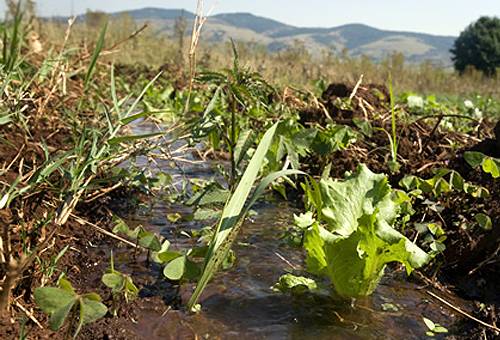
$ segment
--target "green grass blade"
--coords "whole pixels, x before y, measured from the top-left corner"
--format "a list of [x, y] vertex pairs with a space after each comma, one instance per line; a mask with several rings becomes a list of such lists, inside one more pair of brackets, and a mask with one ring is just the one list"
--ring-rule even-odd
[[91, 60], [84, 82], [84, 89], [87, 90], [93, 75], [98, 58], [103, 49], [105, 37], [107, 29], [108, 23], [107, 24], [106, 22], [101, 31], [92, 56]]
[[273, 182], [277, 179], [282, 177], [294, 175], [307, 175], [306, 173], [299, 170], [291, 169], [283, 170], [271, 173], [264, 178], [259, 184], [255, 190], [250, 198], [246, 207], [243, 213], [244, 216], [262, 195], [267, 187]]
[[139, 112], [141, 113], [134, 114], [120, 120], [120, 124], [123, 125], [127, 125], [136, 120], [143, 118], [148, 117], [150, 113], [148, 112]]
[[243, 209], [267, 153], [271, 145], [277, 126], [275, 123], [272, 127], [267, 130], [240, 181], [236, 189], [223, 210], [222, 215], [206, 255], [204, 268], [195, 290], [188, 303], [188, 308], [191, 309], [197, 302], [206, 286], [225, 258], [235, 239], [240, 225], [244, 217]]
[[159, 72], [143, 89], [139, 96], [138, 96], [128, 110], [127, 113], [126, 117], [128, 117], [132, 114], [136, 107], [142, 99], [145, 94], [147, 91], [157, 79], [161, 76], [162, 72]]
[[219, 86], [216, 90], [205, 110], [203, 114], [203, 118], [206, 118], [215, 108], [216, 104], [219, 99], [221, 94], [222, 88]]
[[[4, 61], [6, 67], [5, 69], [9, 72], [13, 70], [16, 64], [17, 59], [19, 54], [22, 41], [21, 32], [22, 27], [21, 27], [23, 15], [21, 9], [21, 1], [19, 1], [16, 8], [16, 12], [14, 16], [13, 26], [12, 31], [12, 35], [10, 38], [8, 56], [5, 52]], [[8, 41], [4, 41], [4, 45], [5, 47]]]
[[391, 142], [392, 149], [393, 161], [397, 163], [397, 153], [398, 147], [397, 134], [396, 129], [397, 131], [397, 125], [396, 127], [397, 119], [395, 109], [395, 101], [393, 89], [393, 83], [392, 76], [390, 73], [389, 78], [389, 90], [390, 100], [391, 114], [392, 136], [392, 144]]
[[154, 137], [159, 136], [163, 134], [163, 132], [159, 132], [157, 133], [151, 133], [138, 135], [134, 135], [122, 136], [109, 139], [108, 142], [111, 145], [115, 145], [124, 142], [135, 141]]
[[253, 139], [251, 138], [252, 132], [253, 131], [249, 129], [249, 130], [241, 132], [236, 145], [235, 147], [234, 154], [235, 164], [237, 167], [240, 165], [244, 158], [247, 152], [252, 145], [253, 143]]
[[116, 86], [116, 80], [114, 70], [114, 65], [112, 65], [111, 68], [111, 93], [113, 104], [114, 110], [117, 115], [120, 120], [121, 118], [120, 105], [117, 97]]

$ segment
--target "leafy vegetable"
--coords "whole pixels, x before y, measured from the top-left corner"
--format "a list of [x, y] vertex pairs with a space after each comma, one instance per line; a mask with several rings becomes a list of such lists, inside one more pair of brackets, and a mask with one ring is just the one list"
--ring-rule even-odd
[[291, 291], [294, 294], [300, 294], [306, 291], [313, 291], [318, 289], [318, 286], [315, 280], [308, 278], [295, 276], [291, 274], [286, 274], [281, 276], [278, 283], [271, 288], [275, 291], [287, 292]]
[[[429, 260], [430, 256], [392, 227], [398, 215], [398, 205], [392, 200], [392, 191], [384, 175], [371, 172], [365, 165], [361, 165], [354, 174], [342, 181], [323, 178], [319, 184], [321, 199], [313, 203], [320, 221], [313, 221], [306, 231], [304, 238], [304, 246], [307, 252], [306, 264], [309, 272], [316, 275], [329, 277], [339, 295], [346, 297], [366, 296], [372, 293], [383, 275], [386, 264], [392, 262], [404, 263], [408, 274], [414, 269], [422, 266]], [[308, 220], [303, 216], [300, 221]]]

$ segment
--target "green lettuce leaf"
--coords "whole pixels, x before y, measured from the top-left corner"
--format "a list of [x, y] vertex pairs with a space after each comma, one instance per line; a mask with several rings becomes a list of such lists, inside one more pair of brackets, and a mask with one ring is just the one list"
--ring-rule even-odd
[[304, 246], [307, 252], [306, 264], [309, 272], [315, 275], [329, 277], [339, 295], [346, 297], [356, 297], [369, 295], [374, 291], [382, 276], [387, 263], [398, 262], [404, 264], [408, 273], [428, 262], [430, 256], [392, 227], [398, 215], [398, 205], [392, 200], [391, 189], [385, 176], [371, 172], [366, 166], [361, 165], [355, 173], [343, 181], [335, 181], [331, 179], [323, 179], [320, 183], [322, 198], [321, 221], [315, 221], [306, 231], [304, 237]]

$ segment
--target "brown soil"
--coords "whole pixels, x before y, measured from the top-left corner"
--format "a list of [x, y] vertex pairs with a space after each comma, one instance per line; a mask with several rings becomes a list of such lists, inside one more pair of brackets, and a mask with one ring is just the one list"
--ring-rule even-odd
[[[498, 257], [493, 256], [500, 245], [500, 183], [480, 171], [469, 169], [462, 156], [465, 150], [477, 150], [498, 158], [500, 124], [491, 132], [493, 124], [485, 124], [481, 130], [486, 137], [481, 141], [470, 136], [440, 130], [422, 120], [407, 124], [399, 123], [398, 129], [400, 162], [402, 166], [400, 173], [389, 177], [394, 188], [403, 174], [413, 174], [424, 178], [430, 175], [433, 169], [444, 167], [456, 169], [469, 181], [487, 188], [492, 195], [487, 199], [475, 200], [465, 195], [455, 194], [448, 198], [441, 216], [444, 220], [448, 238], [446, 252], [441, 260], [443, 272], [438, 279], [465, 297], [490, 304], [490, 308], [478, 313], [479, 318], [491, 323], [496, 322], [495, 308], [499, 306], [498, 288], [500, 284]], [[109, 306], [112, 298], [100, 280], [109, 265], [110, 249], [127, 254], [132, 252], [112, 239], [103, 236], [90, 226], [70, 219], [66, 225], [58, 230], [49, 248], [43, 253], [42, 258], [47, 259], [56, 254], [68, 244], [71, 248], [59, 262], [58, 269], [66, 273], [78, 292], [96, 291]], [[139, 316], [152, 311], [157, 315], [167, 310], [167, 306], [178, 304], [175, 286], [170, 286], [160, 292], [154, 290], [156, 278], [152, 276], [144, 257], [131, 261], [147, 271], [144, 275], [134, 275], [134, 282], [142, 289], [140, 298], [120, 308], [116, 318], [110, 315], [84, 328], [80, 334], [79, 339], [133, 339], [138, 338], [129, 330]], [[390, 121], [388, 113], [388, 93], [384, 87], [374, 85], [362, 86], [358, 89], [349, 109], [338, 109], [338, 98], [349, 98], [354, 88], [341, 84], [332, 84], [322, 96], [322, 103], [334, 120], [354, 126], [352, 118], [369, 118], [374, 126], [390, 130]], [[2, 129], [0, 133], [9, 143], [0, 143], [0, 164], [9, 164], [20, 153], [30, 165], [42, 163], [44, 156], [40, 141], [46, 141], [51, 152], [67, 148], [70, 131], [56, 121], [43, 118], [32, 122], [31, 136], [27, 136], [21, 128]], [[366, 163], [373, 171], [388, 173], [387, 164], [390, 156], [388, 136], [378, 130], [370, 137], [366, 137], [347, 149], [324, 159], [311, 159], [307, 162], [312, 173], [320, 173], [326, 164], [333, 163], [332, 175], [340, 177], [347, 171], [353, 171], [359, 162]], [[67, 329], [54, 333], [47, 329], [47, 317], [37, 309], [31, 298], [32, 287], [38, 287], [41, 277], [39, 264], [35, 263], [26, 270], [13, 293], [14, 298], [46, 327], [40, 330], [31, 320], [26, 325], [29, 339], [64, 339]], [[34, 222], [44, 213], [40, 203], [51, 200], [50, 192], [35, 195], [23, 205], [17, 205], [0, 215], [0, 222], [16, 225], [21, 214], [25, 220], [32, 221], [30, 242], [41, 242], [47, 230], [38, 231]], [[118, 203], [130, 193], [124, 191], [114, 193], [88, 205], [78, 205], [76, 215], [109, 230], [110, 222], [109, 207], [118, 212], [124, 206]], [[452, 223], [463, 218], [468, 219], [478, 210], [485, 211], [493, 218], [493, 230], [488, 233], [466, 230]], [[9, 316], [0, 319], [0, 339], [17, 339], [20, 331], [20, 319], [25, 315], [19, 308], [13, 307]], [[305, 110], [301, 117], [304, 123], [326, 123], [326, 116], [323, 111], [316, 108], [311, 110]], [[19, 171], [16, 163], [0, 179], [6, 182], [14, 181]], [[466, 324], [463, 333], [473, 338], [483, 331]], [[426, 212], [417, 207], [417, 217]], [[174, 296], [163, 296], [165, 291], [171, 291]], [[124, 268], [125, 273], [134, 269], [129, 266]], [[460, 145], [456, 150], [452, 145]]]
[[[355, 90], [355, 86], [342, 83], [334, 83], [329, 85], [320, 98], [321, 105], [324, 109], [316, 107], [304, 108], [300, 116], [302, 124], [315, 123], [326, 124], [328, 118], [325, 114], [324, 110], [325, 108], [331, 118], [338, 122], [352, 124], [352, 118], [366, 119], [371, 118], [372, 113], [386, 111], [389, 101], [389, 93], [386, 87], [382, 85], [373, 84], [361, 85]], [[353, 95], [352, 100], [347, 100]]]

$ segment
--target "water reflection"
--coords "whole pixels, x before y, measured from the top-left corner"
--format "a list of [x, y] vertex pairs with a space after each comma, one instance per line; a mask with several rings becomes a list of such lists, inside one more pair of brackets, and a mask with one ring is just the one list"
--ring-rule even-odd
[[[245, 222], [236, 248], [237, 263], [232, 269], [218, 274], [207, 288], [201, 299], [203, 312], [197, 315], [190, 315], [178, 310], [159, 310], [146, 308], [139, 311], [140, 317], [137, 324], [130, 327], [143, 339], [211, 338], [220, 339], [416, 339], [425, 338], [426, 328], [422, 321], [422, 316], [448, 327], [459, 317], [429, 299], [428, 295], [414, 283], [409, 282], [402, 271], [389, 271], [372, 297], [358, 300], [354, 303], [323, 296], [292, 297], [273, 292], [270, 288], [282, 274], [291, 268], [303, 268], [303, 252], [280, 241], [279, 237], [292, 221], [295, 210], [287, 202], [262, 204], [256, 208], [258, 214]], [[129, 218], [132, 224], [140, 224], [167, 237], [175, 248], [181, 249], [189, 246], [192, 241], [185, 237], [179, 237], [179, 230], [204, 227], [195, 222], [170, 223], [166, 217], [168, 213], [175, 212], [186, 215], [192, 212], [189, 208], [179, 205], [172, 205], [153, 199], [148, 210], [137, 213]], [[190, 163], [185, 165], [181, 175], [190, 178], [209, 178], [216, 176], [211, 163], [196, 164]], [[178, 293], [171, 284], [166, 284], [161, 278], [155, 283], [147, 287], [145, 296], [159, 295], [172, 297], [172, 292]], [[160, 170], [181, 176], [179, 169], [173, 169], [167, 164], [159, 163]], [[185, 302], [193, 286], [180, 287], [179, 293]], [[463, 305], [462, 301], [447, 297], [456, 304]]]

